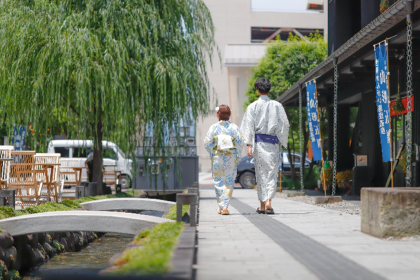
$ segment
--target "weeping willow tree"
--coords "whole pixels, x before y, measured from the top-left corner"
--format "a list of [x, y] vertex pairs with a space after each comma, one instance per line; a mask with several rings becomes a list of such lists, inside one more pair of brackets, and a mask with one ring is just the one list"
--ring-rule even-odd
[[215, 46], [214, 29], [209, 11], [202, 0], [0, 0], [0, 114], [7, 114], [7, 125], [31, 125], [33, 147], [46, 144], [50, 126], [57, 122], [52, 111], [65, 110], [66, 120], [71, 127], [77, 127], [77, 131], [73, 131], [73, 139], [94, 139], [94, 160], [93, 181], [102, 184], [102, 139], [108, 139], [117, 143], [133, 156], [134, 151], [145, 134], [146, 124], [153, 123], [153, 144], [155, 151], [165, 146], [166, 128], [188, 115], [195, 119], [200, 114], [207, 114], [209, 101], [209, 84], [206, 72], [206, 58], [210, 57], [210, 64]]

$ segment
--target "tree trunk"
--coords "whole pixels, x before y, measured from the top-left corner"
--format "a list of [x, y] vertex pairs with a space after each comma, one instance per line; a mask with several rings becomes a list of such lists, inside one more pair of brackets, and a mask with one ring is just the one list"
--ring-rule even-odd
[[97, 183], [97, 195], [103, 195], [103, 190], [102, 186], [103, 178], [102, 168], [103, 170], [102, 161], [102, 135], [101, 104], [101, 97], [99, 96], [98, 104], [95, 112], [97, 116], [96, 133], [94, 133], [94, 143], [93, 156], [94, 154], [93, 161], [93, 179], [92, 181]]

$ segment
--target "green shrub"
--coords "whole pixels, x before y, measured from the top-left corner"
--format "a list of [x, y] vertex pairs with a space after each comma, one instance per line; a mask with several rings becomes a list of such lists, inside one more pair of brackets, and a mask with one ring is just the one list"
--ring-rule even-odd
[[9, 279], [12, 280], [18, 280], [23, 279], [20, 276], [18, 271], [14, 270], [8, 272], [9, 276]]

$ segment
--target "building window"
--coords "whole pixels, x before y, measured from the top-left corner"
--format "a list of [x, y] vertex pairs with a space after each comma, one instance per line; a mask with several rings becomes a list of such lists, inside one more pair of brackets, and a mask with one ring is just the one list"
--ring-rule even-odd
[[321, 35], [325, 34], [323, 29], [314, 29], [292, 28], [270, 27], [251, 27], [251, 43], [262, 43], [267, 40], [268, 41], [275, 39], [279, 35], [281, 40], [285, 41], [289, 38], [290, 34], [301, 36], [308, 36], [312, 33], [316, 33], [318, 31]]
[[324, 6], [324, 0], [292, 0], [294, 1], [286, 0], [251, 0], [251, 12], [278, 12], [297, 13], [318, 12], [323, 12]]

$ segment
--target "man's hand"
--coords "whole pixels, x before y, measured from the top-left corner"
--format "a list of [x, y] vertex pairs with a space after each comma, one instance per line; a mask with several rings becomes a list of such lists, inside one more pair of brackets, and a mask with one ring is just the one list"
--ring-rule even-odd
[[253, 157], [252, 151], [252, 147], [250, 146], [248, 146], [248, 153], [247, 153], [250, 159], [251, 158]]

